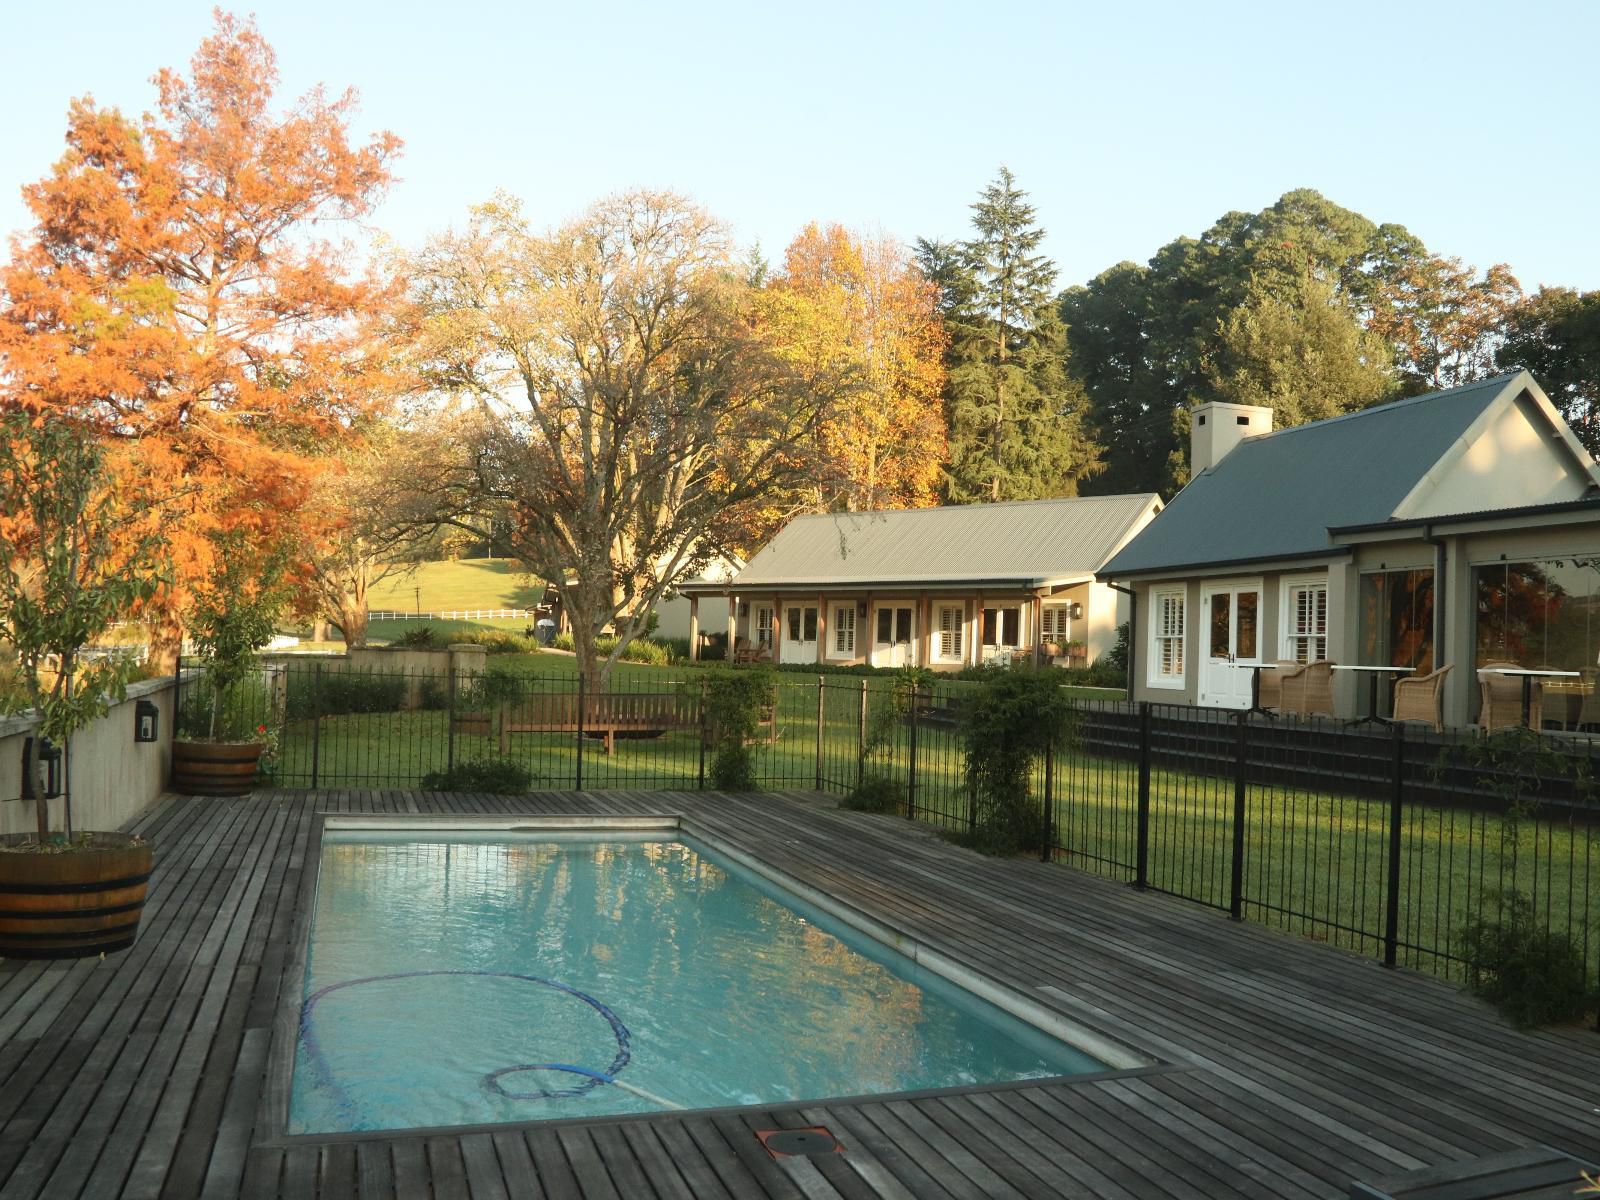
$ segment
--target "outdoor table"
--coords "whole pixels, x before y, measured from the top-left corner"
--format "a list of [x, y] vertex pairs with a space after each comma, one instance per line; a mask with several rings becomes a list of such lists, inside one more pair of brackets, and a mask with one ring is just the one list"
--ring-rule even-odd
[[1524, 727], [1529, 726], [1531, 715], [1531, 688], [1534, 677], [1567, 678], [1580, 678], [1582, 673], [1576, 671], [1523, 669], [1519, 668], [1492, 668], [1486, 672], [1522, 678], [1522, 723]]
[[1367, 673], [1369, 677], [1369, 711], [1367, 716], [1349, 722], [1350, 726], [1369, 723], [1383, 725], [1389, 722], [1377, 714], [1377, 699], [1379, 678], [1384, 674], [1400, 675], [1413, 673], [1416, 668], [1401, 666], [1354, 665], [1333, 665], [1331, 669], [1335, 671], [1349, 671]]
[[1246, 714], [1260, 713], [1275, 720], [1276, 714], [1262, 707], [1260, 701], [1261, 670], [1276, 670], [1280, 669], [1277, 663], [1258, 663], [1253, 666], [1251, 705]]

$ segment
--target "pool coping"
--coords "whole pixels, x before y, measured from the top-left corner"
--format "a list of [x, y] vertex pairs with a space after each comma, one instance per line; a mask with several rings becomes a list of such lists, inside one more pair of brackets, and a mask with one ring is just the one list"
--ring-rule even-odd
[[315, 817], [305, 848], [306, 867], [299, 881], [286, 987], [279, 998], [268, 1048], [265, 1083], [258, 1109], [256, 1146], [286, 1148], [298, 1145], [387, 1140], [397, 1137], [454, 1136], [508, 1130], [653, 1120], [665, 1114], [650, 1112], [580, 1116], [534, 1120], [339, 1132], [288, 1133], [288, 1119], [312, 921], [325, 831], [508, 833], [573, 832], [656, 833], [689, 837], [884, 947], [1044, 1033], [1108, 1064], [1106, 1070], [993, 1083], [691, 1109], [692, 1114], [784, 1111], [830, 1104], [901, 1100], [991, 1092], [1053, 1084], [1069, 1084], [1189, 1069], [1073, 1020], [885, 920], [800, 881], [756, 855], [732, 845], [680, 814], [492, 816], [445, 814], [330, 814]]

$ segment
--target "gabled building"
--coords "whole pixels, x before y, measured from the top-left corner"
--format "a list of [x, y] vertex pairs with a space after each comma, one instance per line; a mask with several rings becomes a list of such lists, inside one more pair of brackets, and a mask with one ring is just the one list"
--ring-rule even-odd
[[694, 653], [702, 650], [703, 632], [721, 632], [748, 656], [784, 663], [914, 665], [946, 670], [1017, 657], [1086, 665], [1114, 646], [1122, 601], [1114, 590], [1095, 581], [1096, 571], [1161, 509], [1159, 497], [1148, 494], [802, 516], [791, 521], [729, 582], [697, 581], [679, 589], [691, 598]]
[[[1490, 662], [1574, 670], [1595, 668], [1600, 651], [1600, 471], [1531, 376], [1519, 372], [1273, 433], [1269, 409], [1212, 402], [1192, 411], [1191, 481], [1150, 525], [1112, 557], [1098, 576], [1134, 594], [1132, 698], [1228, 707], [1247, 707], [1255, 665], [1282, 660], [1413, 667], [1419, 675], [1450, 664], [1442, 695], [1445, 723], [1463, 726], [1477, 717], [1477, 668]], [[1367, 690], [1350, 672], [1335, 672], [1337, 706], [1344, 715], [1364, 714]], [[1545, 709], [1546, 722], [1565, 723], [1559, 706]]]

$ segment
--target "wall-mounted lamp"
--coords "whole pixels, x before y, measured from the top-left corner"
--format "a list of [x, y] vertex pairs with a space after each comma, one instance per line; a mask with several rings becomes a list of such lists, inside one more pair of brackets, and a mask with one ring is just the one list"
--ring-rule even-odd
[[1072, 601], [1068, 606], [1068, 614], [1070, 619], [1077, 620], [1082, 618], [1083, 614], [1083, 609], [1081, 601]]
[[738, 606], [738, 616], [742, 618], [749, 616], [749, 605], [748, 601], [741, 601]]
[[868, 605], [867, 601], [863, 600], [858, 602], [857, 608], [858, 616], [862, 618], [866, 617], [868, 613]]
[[155, 743], [158, 739], [160, 710], [154, 702], [141, 698], [135, 704], [135, 743]]
[[[53, 799], [61, 796], [61, 773], [62, 751], [46, 737], [34, 738], [24, 738], [23, 749], [23, 767], [21, 783], [22, 800]], [[33, 771], [28, 770], [30, 758], [33, 764]]]

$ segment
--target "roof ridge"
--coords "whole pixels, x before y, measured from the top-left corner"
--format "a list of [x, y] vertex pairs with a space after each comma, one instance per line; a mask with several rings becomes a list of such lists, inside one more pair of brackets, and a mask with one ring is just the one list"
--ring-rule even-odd
[[1259, 443], [1286, 435], [1324, 427], [1335, 423], [1420, 405], [1425, 402], [1453, 397], [1492, 386], [1500, 390], [1524, 371], [1519, 370], [1451, 388], [1428, 392], [1296, 425], [1288, 426], [1242, 439], [1239, 445]]
[[985, 511], [994, 509], [1053, 504], [1066, 504], [1119, 501], [1147, 503], [1153, 499], [1159, 499], [1159, 492], [1140, 492], [1105, 495], [1043, 498], [1028, 500], [994, 501], [977, 501], [969, 503], [900, 508], [887, 508], [867, 510], [844, 510], [819, 513], [804, 513], [793, 517], [789, 523], [818, 519], [863, 518], [908, 514], [925, 514], [948, 511]]

